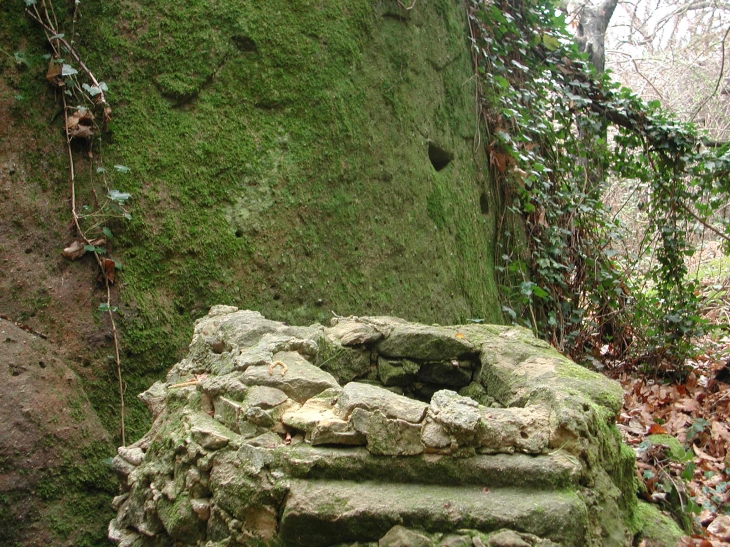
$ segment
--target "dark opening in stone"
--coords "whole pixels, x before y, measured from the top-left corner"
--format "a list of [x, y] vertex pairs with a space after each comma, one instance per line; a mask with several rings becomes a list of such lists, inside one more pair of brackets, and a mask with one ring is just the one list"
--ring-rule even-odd
[[454, 158], [453, 154], [438, 145], [434, 143], [429, 143], [428, 150], [429, 158], [435, 170], [440, 171], [449, 165], [449, 164]]
[[488, 195], [486, 192], [482, 192], [480, 196], [480, 205], [481, 213], [485, 215], [489, 215], [489, 200]]
[[231, 38], [235, 45], [240, 51], [245, 52], [257, 52], [257, 47], [254, 41], [250, 37], [242, 35], [236, 35]]

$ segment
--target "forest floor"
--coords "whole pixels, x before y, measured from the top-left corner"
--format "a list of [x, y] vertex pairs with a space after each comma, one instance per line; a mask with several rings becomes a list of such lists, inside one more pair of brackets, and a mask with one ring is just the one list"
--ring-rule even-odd
[[682, 545], [705, 547], [730, 546], [730, 331], [730, 270], [725, 269], [702, 278], [703, 294], [708, 294], [703, 314], [714, 330], [696, 343], [700, 349], [696, 357], [684, 363], [691, 371], [683, 382], [672, 381], [616, 366], [606, 374], [620, 382], [624, 389], [624, 404], [618, 424], [625, 441], [635, 450], [637, 457], [637, 476], [644, 489], [642, 496], [674, 514], [677, 519], [692, 524], [695, 533], [684, 538]]

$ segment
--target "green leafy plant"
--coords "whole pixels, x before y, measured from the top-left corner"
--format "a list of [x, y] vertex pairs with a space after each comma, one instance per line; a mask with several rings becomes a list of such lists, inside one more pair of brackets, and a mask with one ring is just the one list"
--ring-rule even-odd
[[[728, 194], [729, 145], [708, 142], [691, 125], [679, 123], [659, 109], [658, 104], [646, 104], [629, 90], [620, 88], [605, 74], [598, 74], [578, 51], [551, 2], [510, 0], [497, 5], [472, 4], [469, 15], [475, 61], [481, 86], [481, 113], [488, 128], [487, 153], [500, 189], [503, 210], [498, 270], [502, 277], [504, 311], [513, 321], [524, 324], [578, 360], [626, 356], [653, 368], [662, 367], [683, 375], [682, 361], [693, 352], [692, 338], [704, 332], [693, 281], [688, 277], [684, 259], [693, 252], [685, 231], [691, 223], [700, 223], [726, 239], [726, 225], [715, 226], [714, 213], [722, 201], [715, 198]], [[615, 244], [623, 238], [622, 227], [602, 202], [608, 178], [617, 177], [647, 186], [651, 201], [647, 204], [648, 228], [642, 238], [644, 252], [651, 252], [654, 258], [643, 276], [626, 275], [636, 267], [636, 260], [618, 255]], [[507, 218], [522, 218], [523, 236]]]

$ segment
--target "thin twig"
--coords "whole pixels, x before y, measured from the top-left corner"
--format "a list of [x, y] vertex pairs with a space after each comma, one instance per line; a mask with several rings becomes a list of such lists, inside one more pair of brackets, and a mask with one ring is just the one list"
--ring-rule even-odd
[[410, 6], [406, 7], [400, 0], [397, 0], [397, 2], [401, 7], [407, 11], [409, 11], [414, 8], [417, 1], [418, 0], [413, 0], [413, 1]]
[[[124, 390], [121, 369], [118, 332], [115, 324], [111, 302], [111, 293], [110, 282], [103, 261], [95, 249], [93, 253], [102, 275], [105, 283], [106, 293], [106, 306], [111, 324], [114, 348], [120, 403], [120, 429], [122, 446], [126, 446]], [[76, 210], [75, 179], [75, 167], [71, 145], [71, 137], [68, 130], [68, 107], [65, 94], [61, 94], [63, 104], [65, 136], [69, 165], [69, 187], [72, 219], [77, 232], [87, 245], [94, 247], [91, 241], [86, 235], [80, 226], [79, 217]]]
[[48, 38], [50, 43], [53, 40], [60, 42], [67, 48], [69, 52], [82, 69], [87, 75], [94, 85], [100, 91], [97, 95], [99, 98], [98, 103], [104, 105], [108, 104], [102, 89], [99, 83], [93, 74], [81, 59], [78, 54], [68, 41], [63, 38], [58, 36], [59, 33], [52, 27], [43, 22], [38, 15], [35, 14], [28, 9], [25, 9], [26, 13], [43, 27], [47, 32], [51, 33], [51, 37]]
[[730, 28], [729, 26], [725, 33], [721, 42], [721, 53], [722, 51], [721, 64], [719, 74], [716, 83], [715, 87], [711, 94], [707, 96], [697, 108], [690, 118], [690, 121], [693, 121], [698, 114], [711, 98], [715, 96], [719, 88], [721, 81], [723, 80], [725, 63], [725, 42], [730, 32]]

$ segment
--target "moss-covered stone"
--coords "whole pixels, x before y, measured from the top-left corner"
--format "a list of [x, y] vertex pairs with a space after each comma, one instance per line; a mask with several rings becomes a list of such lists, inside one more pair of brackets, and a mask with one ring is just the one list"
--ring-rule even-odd
[[[295, 328], [234, 307], [214, 307], [209, 315], [197, 322], [190, 355], [171, 369], [167, 383], [153, 387], [153, 395], [162, 397], [161, 411], [149, 433], [132, 448], [121, 450], [113, 462], [123, 477], [127, 498], [110, 525], [110, 536], [119, 543], [135, 541], [154, 547], [152, 540], [143, 539], [158, 518], [168, 537], [191, 543], [181, 537], [200, 517], [208, 521], [203, 541], [228, 539], [232, 545], [323, 545], [380, 539], [394, 524], [415, 525], [433, 535], [472, 529], [482, 534], [508, 529], [502, 536], [532, 545], [544, 540], [566, 545], [622, 547], [631, 543], [637, 507], [633, 451], [622, 445], [616, 425], [611, 383], [594, 373], [557, 374], [571, 368], [554, 351], [517, 330], [481, 326], [464, 332], [457, 326], [424, 326], [389, 317], [352, 317], [347, 320], [370, 342], [356, 342], [382, 364], [391, 365], [379, 350], [404, 352], [407, 347], [419, 356], [471, 347], [479, 353], [448, 361], [445, 365], [481, 363], [472, 393], [509, 403], [504, 408], [492, 408], [440, 386], [427, 403], [395, 393], [376, 383], [350, 382], [343, 386], [311, 362], [324, 363], [319, 351], [336, 356], [337, 344], [325, 343], [354, 333], [348, 326]], [[219, 355], [230, 372], [216, 374], [221, 362], [208, 359], [204, 352]], [[233, 351], [220, 353], [207, 339], [222, 340]], [[190, 503], [172, 506], [184, 491]], [[246, 393], [239, 404], [228, 398], [230, 394]], [[198, 376], [175, 385], [192, 370]], [[294, 384], [307, 385], [306, 390], [293, 389]], [[411, 362], [407, 353], [399, 360]]]

